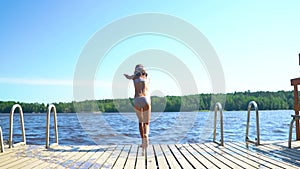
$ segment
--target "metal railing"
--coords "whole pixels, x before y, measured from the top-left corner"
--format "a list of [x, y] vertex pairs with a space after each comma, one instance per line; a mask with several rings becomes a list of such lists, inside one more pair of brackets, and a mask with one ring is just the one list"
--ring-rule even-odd
[[55, 140], [56, 142], [51, 145], [58, 145], [58, 135], [57, 120], [57, 115], [55, 106], [52, 104], [51, 103], [48, 107], [47, 115], [46, 124], [46, 148], [50, 148], [50, 114], [53, 109], [54, 117], [54, 124], [55, 136]]
[[[255, 143], [257, 145], [261, 144], [260, 143], [260, 136], [259, 119], [259, 115], [257, 103], [255, 101], [251, 101], [250, 103], [249, 101], [248, 108], [247, 121], [246, 132], [246, 136], [245, 140], [246, 142]], [[250, 114], [252, 106], [254, 106], [254, 107], [256, 114], [256, 130], [257, 138], [255, 140], [257, 141], [254, 141], [250, 140], [248, 136], [249, 134], [250, 118]]]
[[[214, 129], [213, 142], [214, 142], [220, 145], [220, 146], [224, 146], [224, 141], [223, 126], [223, 119], [222, 106], [218, 101], [215, 105], [214, 112]], [[220, 138], [220, 142], [216, 141], [216, 137], [217, 133], [216, 135], [217, 121], [217, 114], [219, 110], [220, 114], [220, 129], [221, 133]]]
[[293, 118], [290, 123], [289, 133], [288, 146], [290, 149], [291, 147], [292, 136], [292, 132], [293, 126], [295, 121], [300, 119], [300, 116], [298, 115], [291, 115], [292, 119]]
[[0, 152], [4, 152], [4, 147], [3, 138], [2, 129], [0, 125], [0, 144], [1, 148], [0, 146]]
[[24, 121], [22, 108], [19, 104], [15, 104], [11, 109], [10, 114], [10, 122], [9, 139], [9, 148], [12, 148], [13, 146], [13, 138], [12, 140], [13, 134], [13, 118], [15, 109], [19, 109], [20, 116], [20, 120], [22, 132], [22, 142], [20, 142], [14, 145], [20, 144], [25, 145], [26, 145], [25, 129], [24, 125]]

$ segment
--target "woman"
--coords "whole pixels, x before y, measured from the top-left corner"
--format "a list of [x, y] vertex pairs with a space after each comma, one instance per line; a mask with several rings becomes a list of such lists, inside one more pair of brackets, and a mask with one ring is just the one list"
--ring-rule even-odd
[[148, 93], [149, 79], [145, 69], [144, 69], [143, 65], [139, 64], [135, 66], [135, 69], [134, 74], [130, 76], [131, 75], [124, 74], [124, 76], [128, 79], [133, 80], [135, 89], [134, 104], [134, 108], [136, 112], [139, 122], [139, 129], [140, 135], [142, 139], [142, 146], [145, 148], [148, 144], [148, 137], [150, 129], [149, 124], [150, 126], [151, 106], [151, 102], [150, 97]]

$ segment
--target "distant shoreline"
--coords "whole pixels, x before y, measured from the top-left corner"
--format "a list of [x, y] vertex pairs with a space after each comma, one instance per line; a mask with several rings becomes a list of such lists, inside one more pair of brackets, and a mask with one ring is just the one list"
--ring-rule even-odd
[[[224, 111], [241, 110], [246, 110], [248, 102], [253, 100], [257, 102], [260, 110], [292, 110], [294, 105], [294, 96], [293, 91], [287, 91], [267, 92], [263, 91], [255, 92], [246, 91], [244, 92], [238, 92], [223, 94], [218, 94], [224, 96], [225, 100], [223, 104]], [[210, 110], [213, 104], [211, 99], [214, 94], [194, 94], [196, 95], [180, 96], [166, 96], [162, 97], [154, 96], [151, 97], [152, 107], [152, 112], [184, 112], [203, 111]], [[133, 107], [133, 98], [126, 99], [113, 99], [93, 100], [89, 100], [77, 102], [65, 102], [53, 103], [55, 106], [58, 113], [90, 112], [101, 112], [105, 113], [114, 112], [134, 112]], [[15, 104], [20, 104], [22, 107], [24, 113], [43, 113], [47, 112], [47, 104], [41, 103], [27, 103], [12, 101], [0, 101], [0, 113], [9, 113], [11, 108]]]

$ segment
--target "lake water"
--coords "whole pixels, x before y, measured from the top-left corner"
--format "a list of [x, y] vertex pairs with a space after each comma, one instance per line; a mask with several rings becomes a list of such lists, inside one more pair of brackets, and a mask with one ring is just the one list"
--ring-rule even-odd
[[[135, 113], [92, 113], [72, 114], [60, 113], [58, 117], [59, 144], [66, 145], [81, 145], [104, 144], [138, 144], [141, 142], [139, 137], [138, 124], [136, 118]], [[204, 142], [208, 142], [212, 141], [213, 131], [213, 112], [171, 112], [157, 113], [153, 112], [150, 126], [151, 130], [149, 138], [151, 144], [193, 143]], [[291, 120], [290, 115], [294, 114], [294, 110], [279, 110], [275, 111], [259, 111], [260, 129], [260, 134], [261, 141], [288, 140], [289, 124]], [[223, 111], [224, 131], [224, 141], [244, 141], [246, 128], [247, 115], [247, 111]], [[24, 114], [25, 130], [27, 144], [37, 144], [41, 145], [46, 143], [45, 142], [46, 114]], [[9, 124], [9, 114], [0, 114], [0, 124], [3, 130], [4, 140], [8, 140]], [[15, 143], [21, 141], [21, 132], [19, 118], [19, 114], [14, 114], [14, 134], [13, 139]], [[256, 136], [255, 119], [255, 112], [252, 110], [249, 138], [254, 140]], [[50, 141], [52, 144], [54, 141], [53, 122], [51, 122]], [[54, 120], [51, 113], [51, 121]], [[219, 129], [216, 131], [219, 133]]]

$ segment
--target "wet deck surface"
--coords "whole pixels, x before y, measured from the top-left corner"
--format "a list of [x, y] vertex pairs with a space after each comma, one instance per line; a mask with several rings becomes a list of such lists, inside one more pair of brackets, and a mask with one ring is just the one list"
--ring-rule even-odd
[[44, 145], [34, 145], [18, 146], [11, 149], [6, 148], [4, 153], [0, 153], [0, 168], [117, 168], [115, 169], [124, 168], [188, 168], [300, 168], [300, 142], [292, 142], [292, 149], [287, 148], [287, 142], [273, 142], [256, 146], [250, 143], [248, 148], [244, 142], [226, 142], [224, 147], [219, 146], [215, 143], [183, 144], [161, 145], [149, 145], [145, 151], [137, 145], [97, 145], [75, 146], [64, 146], [60, 145], [51, 147], [50, 149], [45, 149]]

